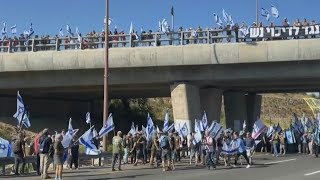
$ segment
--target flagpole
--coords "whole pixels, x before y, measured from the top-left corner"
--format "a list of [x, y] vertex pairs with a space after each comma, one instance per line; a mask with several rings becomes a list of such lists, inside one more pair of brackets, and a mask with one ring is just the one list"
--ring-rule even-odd
[[[104, 47], [105, 45], [104, 64], [104, 95], [103, 114], [103, 126], [104, 124], [105, 126], [108, 113], [108, 65], [109, 67], [108, 61], [108, 57], [109, 47], [108, 49], [109, 43], [109, 27], [108, 23], [109, 15], [109, 0], [106, 0], [105, 14], [106, 18], [105, 29], [105, 40]], [[103, 136], [103, 151], [106, 152], [107, 150], [107, 136]]]
[[258, 23], [259, 20], [259, 7], [258, 9], [259, 5], [259, 0], [256, 0], [256, 23], [258, 26], [259, 22]]

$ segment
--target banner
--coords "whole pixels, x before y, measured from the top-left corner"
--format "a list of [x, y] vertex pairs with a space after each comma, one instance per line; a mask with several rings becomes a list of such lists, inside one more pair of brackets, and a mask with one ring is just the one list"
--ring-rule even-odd
[[319, 35], [320, 33], [320, 25], [311, 25], [313, 26], [299, 27], [264, 27], [250, 28], [250, 32], [249, 34], [250, 38], [280, 38], [285, 37], [302, 36], [315, 35]]

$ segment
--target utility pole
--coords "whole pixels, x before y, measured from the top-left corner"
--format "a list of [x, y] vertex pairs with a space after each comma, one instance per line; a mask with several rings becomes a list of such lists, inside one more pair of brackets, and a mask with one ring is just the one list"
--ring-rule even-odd
[[256, 23], [258, 26], [259, 22], [259, 7], [258, 9], [259, 5], [259, 0], [256, 0]]
[[[103, 127], [106, 123], [106, 122], [108, 115], [108, 70], [109, 66], [108, 62], [109, 52], [109, 23], [108, 25], [109, 17], [109, 0], [106, 0], [105, 21], [105, 40], [104, 44], [105, 48], [104, 61], [104, 93], [103, 112]], [[106, 152], [107, 150], [107, 138], [106, 134], [103, 138], [103, 151]]]

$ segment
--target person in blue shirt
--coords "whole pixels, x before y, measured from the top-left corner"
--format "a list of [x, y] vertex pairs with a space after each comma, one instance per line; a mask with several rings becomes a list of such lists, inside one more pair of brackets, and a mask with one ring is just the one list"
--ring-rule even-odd
[[247, 162], [247, 164], [248, 164], [246, 168], [250, 168], [250, 162], [248, 156], [247, 158], [246, 148], [242, 139], [240, 137], [239, 139], [239, 134], [238, 132], [234, 132], [234, 141], [236, 141], [237, 145], [239, 148], [238, 147], [238, 152], [235, 158], [235, 167], [237, 164], [237, 159], [241, 156], [243, 156]]

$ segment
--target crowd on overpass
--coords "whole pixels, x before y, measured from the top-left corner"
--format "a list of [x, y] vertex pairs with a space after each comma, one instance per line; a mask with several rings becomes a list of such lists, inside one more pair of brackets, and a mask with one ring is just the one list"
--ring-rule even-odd
[[[193, 44], [213, 43], [251, 41], [261, 41], [287, 39], [294, 38], [292, 39], [307, 38], [315, 38], [316, 35], [305, 36], [303, 35], [293, 35], [290, 37], [271, 38], [273, 37], [257, 38], [250, 38], [250, 28], [268, 27], [272, 28], [280, 26], [285, 27], [293, 26], [294, 27], [304, 27], [316, 25], [315, 19], [309, 22], [306, 18], [302, 22], [298, 19], [291, 25], [286, 17], [280, 25], [276, 25], [272, 22], [268, 25], [263, 25], [262, 22], [258, 23], [254, 22], [250, 25], [247, 25], [243, 22], [239, 24], [229, 25], [210, 28], [203, 28], [199, 26], [195, 28], [187, 28], [179, 27], [177, 31], [174, 32], [170, 30], [170, 26], [166, 31], [158, 31], [160, 30], [152, 31], [153, 30], [145, 31], [143, 30], [139, 33], [133, 29], [131, 33], [125, 33], [123, 30], [119, 31], [115, 28], [113, 32], [109, 31], [109, 48], [118, 47], [154, 46]], [[80, 33], [75, 34], [71, 33], [65, 36], [53, 35], [55, 36], [45, 35], [36, 35], [32, 38], [27, 34], [20, 34], [20, 36], [9, 37], [3, 36], [0, 42], [0, 52], [7, 52], [41, 51], [52, 50], [75, 49], [88, 49], [103, 48], [105, 40], [105, 32], [98, 33], [98, 32], [94, 30], [88, 33], [84, 36]]]
[[[118, 162], [117, 169], [121, 171], [121, 164], [144, 165], [148, 165], [155, 168], [162, 167], [163, 171], [174, 170], [183, 158], [187, 158], [190, 166], [195, 166], [214, 169], [219, 165], [237, 167], [240, 159], [241, 165], [245, 159], [246, 168], [250, 168], [254, 163], [254, 156], [257, 151], [266, 152], [271, 152], [274, 157], [283, 156], [287, 153], [300, 153], [313, 155], [318, 158], [320, 142], [319, 116], [313, 120], [303, 116], [299, 118], [294, 114], [294, 119], [289, 128], [283, 129], [279, 125], [273, 125], [267, 128], [259, 119], [254, 123], [252, 134], [244, 123], [243, 128], [240, 132], [236, 132], [231, 129], [223, 129], [221, 125], [213, 121], [210, 127], [205, 119], [195, 121], [195, 131], [188, 130], [185, 126], [177, 128], [173, 125], [169, 126], [165, 120], [163, 129], [161, 131], [158, 127], [152, 126], [153, 130], [150, 132], [150, 127], [149, 118], [146, 129], [142, 126], [140, 131], [133, 124], [130, 131], [125, 135], [120, 131], [113, 137], [112, 144], [112, 171], [116, 171], [115, 166]], [[25, 159], [26, 156], [37, 155], [37, 162], [33, 165], [34, 169], [38, 175], [45, 179], [50, 178], [48, 174], [48, 167], [52, 162], [56, 168], [56, 179], [62, 179], [63, 165], [65, 162], [68, 168], [78, 168], [79, 146], [75, 136], [66, 149], [62, 144], [63, 140], [69, 132], [63, 130], [59, 133], [45, 129], [34, 137], [25, 137], [24, 131], [18, 128], [17, 134], [12, 141], [12, 149], [15, 159], [14, 174], [24, 173]], [[91, 135], [92, 143], [99, 147], [101, 143], [101, 139], [97, 136]], [[19, 164], [22, 164], [22, 166], [19, 173]], [[88, 148], [85, 142], [86, 151]], [[83, 144], [82, 139], [79, 144]], [[230, 163], [233, 158], [234, 163]]]

